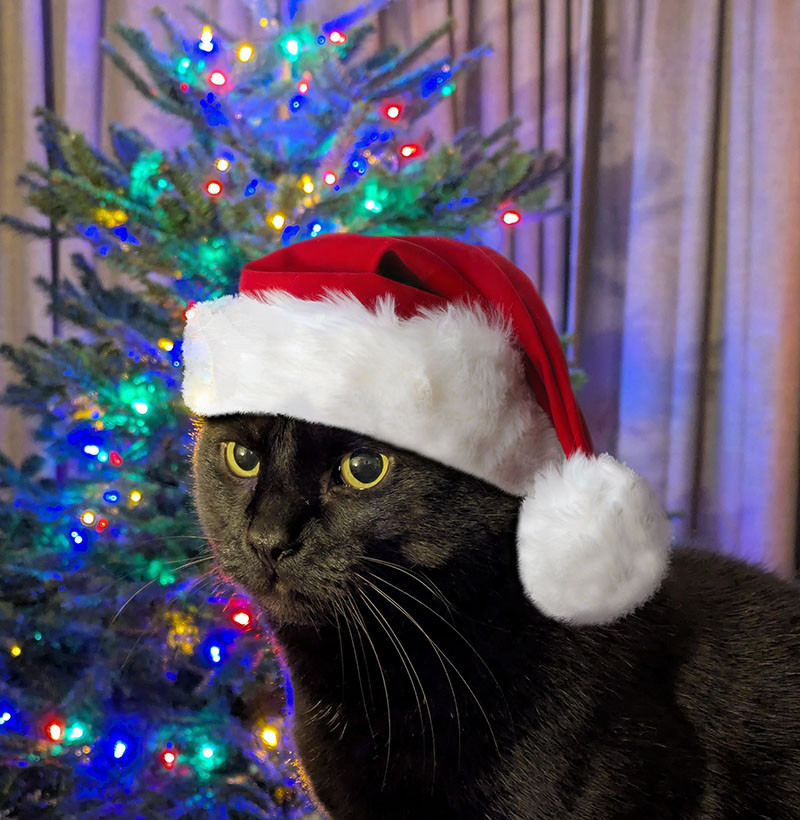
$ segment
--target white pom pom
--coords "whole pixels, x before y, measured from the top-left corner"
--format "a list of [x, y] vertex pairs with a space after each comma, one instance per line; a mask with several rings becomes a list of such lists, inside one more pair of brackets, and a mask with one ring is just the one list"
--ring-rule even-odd
[[526, 593], [539, 610], [550, 617], [580, 625], [609, 623], [629, 613], [650, 598], [658, 588], [667, 570], [671, 537], [670, 524], [646, 480], [607, 454], [594, 458], [577, 453], [567, 460], [549, 464], [536, 474], [532, 493], [525, 498], [521, 507], [517, 535], [519, 571]]

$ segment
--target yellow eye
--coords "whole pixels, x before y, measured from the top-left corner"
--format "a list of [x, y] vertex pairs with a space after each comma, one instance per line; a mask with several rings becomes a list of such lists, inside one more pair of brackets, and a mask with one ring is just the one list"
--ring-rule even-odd
[[385, 455], [369, 449], [361, 449], [344, 456], [340, 463], [340, 473], [343, 480], [352, 487], [359, 489], [367, 489], [375, 486], [385, 477], [390, 462]]
[[240, 477], [252, 477], [258, 474], [260, 466], [260, 461], [255, 453], [242, 445], [232, 441], [225, 444], [225, 458], [228, 468], [236, 475]]

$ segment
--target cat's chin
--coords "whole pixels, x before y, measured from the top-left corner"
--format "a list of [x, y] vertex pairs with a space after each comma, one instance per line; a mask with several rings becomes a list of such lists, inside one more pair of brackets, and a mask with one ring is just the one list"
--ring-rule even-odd
[[276, 577], [269, 584], [268, 589], [260, 591], [254, 593], [257, 601], [268, 621], [274, 626], [311, 626], [319, 622], [321, 617], [319, 605], [295, 589], [283, 579]]

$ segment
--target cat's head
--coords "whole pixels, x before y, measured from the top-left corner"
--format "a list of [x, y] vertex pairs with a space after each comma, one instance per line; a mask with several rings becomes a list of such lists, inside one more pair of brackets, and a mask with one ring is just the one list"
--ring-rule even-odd
[[422, 588], [403, 571], [424, 571], [451, 600], [468, 604], [497, 588], [492, 579], [501, 577], [514, 584], [516, 577], [514, 536], [519, 499], [476, 478], [406, 450], [345, 430], [280, 416], [240, 414], [202, 419], [197, 427], [193, 460], [194, 496], [202, 526], [215, 551], [221, 571], [252, 594], [274, 624], [310, 625], [334, 618], [349, 594], [377, 574], [420, 595]]

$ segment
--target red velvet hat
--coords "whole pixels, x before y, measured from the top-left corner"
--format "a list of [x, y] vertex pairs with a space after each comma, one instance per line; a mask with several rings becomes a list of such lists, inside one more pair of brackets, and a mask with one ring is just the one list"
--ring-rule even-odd
[[653, 595], [666, 570], [671, 527], [645, 480], [607, 454], [594, 458], [590, 435], [573, 393], [559, 338], [543, 303], [527, 276], [494, 250], [440, 237], [375, 237], [339, 233], [294, 244], [248, 264], [241, 273], [239, 294], [197, 304], [188, 311], [184, 345], [184, 402], [202, 417], [233, 413], [272, 413], [353, 430], [445, 463], [523, 497], [518, 528], [519, 570], [526, 593], [545, 614], [577, 624], [606, 623], [626, 614]]

